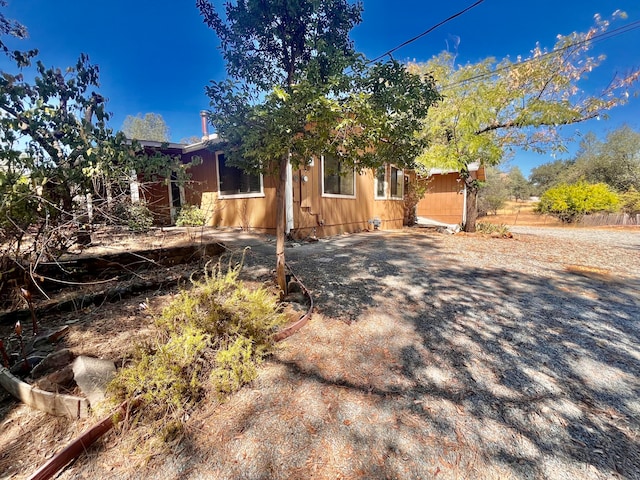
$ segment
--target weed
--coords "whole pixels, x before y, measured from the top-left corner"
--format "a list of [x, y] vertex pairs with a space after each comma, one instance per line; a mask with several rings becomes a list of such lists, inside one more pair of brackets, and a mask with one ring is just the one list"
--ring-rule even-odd
[[478, 233], [485, 234], [500, 238], [511, 238], [512, 234], [507, 226], [503, 224], [497, 225], [490, 223], [478, 222], [476, 225], [476, 230]]

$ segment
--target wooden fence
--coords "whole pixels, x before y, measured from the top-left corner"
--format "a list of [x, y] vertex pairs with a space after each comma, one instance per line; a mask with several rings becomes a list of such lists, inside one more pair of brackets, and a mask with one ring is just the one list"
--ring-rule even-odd
[[580, 224], [586, 226], [613, 226], [636, 225], [640, 225], [640, 214], [630, 215], [631, 214], [611, 213], [600, 213], [596, 214], [586, 215], [580, 220]]

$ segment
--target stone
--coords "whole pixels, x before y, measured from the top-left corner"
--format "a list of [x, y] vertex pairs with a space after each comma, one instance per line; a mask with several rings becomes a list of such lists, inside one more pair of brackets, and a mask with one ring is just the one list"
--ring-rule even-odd
[[74, 357], [73, 353], [68, 349], [62, 349], [48, 355], [40, 362], [35, 366], [31, 372], [31, 378], [36, 379], [53, 371], [63, 368], [72, 362]]
[[115, 365], [113, 361], [86, 356], [79, 356], [74, 361], [72, 366], [74, 375], [74, 379], [79, 388], [88, 399], [91, 406], [96, 405], [105, 399], [106, 389], [108, 383], [112, 380], [116, 373]]

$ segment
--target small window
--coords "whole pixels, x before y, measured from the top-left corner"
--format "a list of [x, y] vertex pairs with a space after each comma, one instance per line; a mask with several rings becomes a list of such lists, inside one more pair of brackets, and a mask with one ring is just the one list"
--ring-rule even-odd
[[391, 165], [390, 170], [390, 194], [391, 198], [396, 199], [402, 199], [403, 197], [404, 176], [403, 171]]
[[219, 193], [221, 197], [236, 196], [242, 197], [253, 196], [260, 196], [263, 194], [262, 189], [262, 176], [247, 173], [241, 169], [236, 167], [226, 165], [225, 155], [222, 153], [217, 153], [219, 187]]
[[346, 166], [337, 159], [329, 156], [323, 156], [323, 195], [329, 195], [346, 196], [355, 197], [355, 177], [354, 168]]
[[376, 170], [375, 181], [375, 199], [385, 199], [386, 197], [387, 184], [386, 183], [386, 166], [381, 166]]

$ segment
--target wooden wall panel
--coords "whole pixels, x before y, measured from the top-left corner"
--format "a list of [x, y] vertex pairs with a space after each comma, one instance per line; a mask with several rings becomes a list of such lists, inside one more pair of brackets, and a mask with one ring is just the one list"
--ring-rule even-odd
[[459, 178], [457, 173], [434, 175], [428, 186], [428, 191], [420, 201], [417, 206], [417, 215], [420, 216], [446, 223], [454, 224], [462, 222], [464, 203], [463, 182], [458, 180]]

